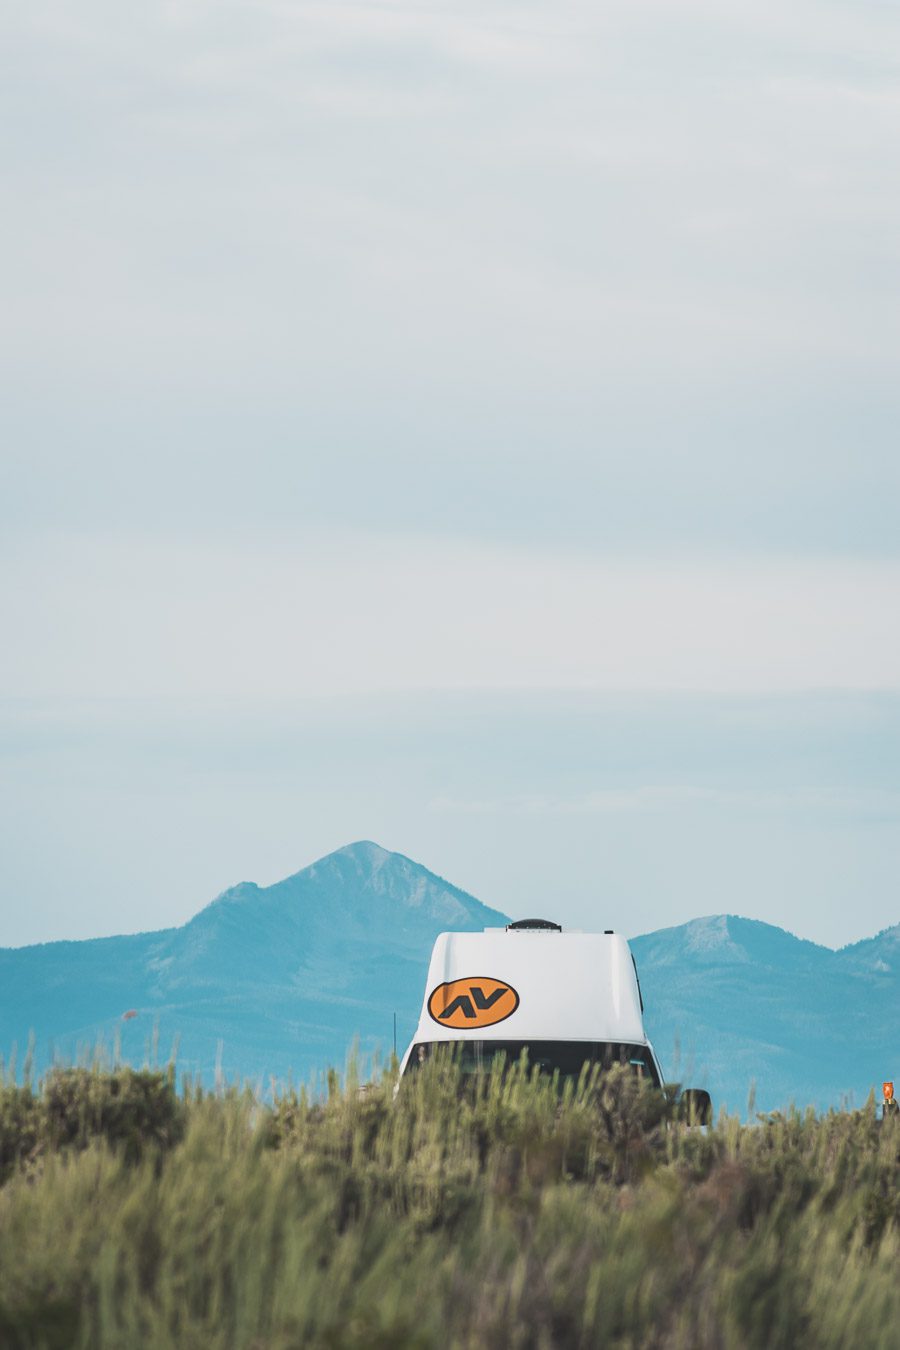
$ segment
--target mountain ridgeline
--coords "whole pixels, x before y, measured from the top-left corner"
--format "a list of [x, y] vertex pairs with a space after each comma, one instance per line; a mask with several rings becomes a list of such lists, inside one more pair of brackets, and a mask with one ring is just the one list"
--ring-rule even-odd
[[403, 856], [364, 841], [344, 848], [266, 889], [245, 881], [226, 891], [182, 927], [153, 933], [0, 950], [0, 1046], [6, 1053], [15, 1042], [21, 1055], [32, 1034], [38, 1069], [55, 1056], [70, 1061], [101, 1041], [110, 1049], [118, 1036], [124, 1057], [135, 1063], [156, 1052], [164, 1062], [177, 1041], [179, 1068], [210, 1080], [218, 1065], [225, 1074], [267, 1083], [271, 1077], [301, 1081], [332, 1064], [342, 1068], [355, 1037], [363, 1053], [391, 1050], [393, 1014], [398, 1013], [399, 1034], [416, 1020], [431, 945], [439, 931], [477, 929], [506, 922], [505, 917]]
[[[119, 1040], [124, 1058], [140, 1064], [148, 1055], [165, 1060], [177, 1042], [179, 1068], [211, 1080], [216, 1070], [268, 1086], [271, 1079], [305, 1081], [329, 1065], [343, 1066], [355, 1040], [364, 1056], [390, 1050], [395, 1012], [401, 1051], [416, 1022], [431, 948], [437, 933], [503, 925], [508, 919], [401, 854], [364, 842], [347, 846], [269, 888], [243, 882], [222, 894], [181, 928], [146, 934], [0, 950], [0, 1050], [22, 1054], [31, 1038], [38, 1071], [57, 1057], [68, 1061]], [[789, 1103], [827, 1105], [852, 1097], [858, 1104], [881, 1079], [900, 1074], [900, 925], [837, 953], [756, 921], [721, 915], [632, 939], [643, 987], [647, 1026], [668, 1076], [710, 1088], [717, 1100], [743, 1112], [753, 1083], [757, 1109], [772, 1109]]]
[[744, 1113], [751, 1085], [757, 1110], [779, 1109], [792, 1102], [800, 1106], [862, 1105], [873, 1086], [880, 1100], [882, 1080], [900, 1077], [900, 924], [870, 939], [836, 951], [800, 939], [773, 925], [729, 915], [716, 915], [631, 940], [644, 991], [647, 1029], [671, 1077], [710, 1087], [717, 1099]]

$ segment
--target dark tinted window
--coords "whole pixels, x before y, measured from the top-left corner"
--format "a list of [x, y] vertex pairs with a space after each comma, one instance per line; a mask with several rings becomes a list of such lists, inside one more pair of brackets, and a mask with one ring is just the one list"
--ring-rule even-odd
[[616, 1064], [630, 1065], [636, 1072], [646, 1076], [654, 1085], [659, 1086], [659, 1080], [648, 1047], [630, 1044], [553, 1041], [470, 1040], [450, 1042], [425, 1042], [414, 1045], [407, 1066], [408, 1073], [435, 1053], [447, 1053], [457, 1059], [463, 1072], [476, 1072], [489, 1070], [495, 1057], [504, 1055], [506, 1064], [517, 1063], [523, 1052], [527, 1052], [528, 1063], [548, 1073], [559, 1072], [561, 1078], [577, 1078], [586, 1063], [591, 1066], [598, 1063], [606, 1067]]

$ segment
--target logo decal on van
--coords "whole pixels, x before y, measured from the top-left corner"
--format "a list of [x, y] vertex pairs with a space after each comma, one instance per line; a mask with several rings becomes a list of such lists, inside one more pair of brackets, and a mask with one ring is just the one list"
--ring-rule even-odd
[[444, 983], [436, 987], [429, 996], [427, 1007], [430, 1017], [441, 1025], [457, 1029], [476, 1029], [496, 1024], [511, 1016], [519, 1006], [519, 995], [508, 983], [489, 977], [469, 977]]

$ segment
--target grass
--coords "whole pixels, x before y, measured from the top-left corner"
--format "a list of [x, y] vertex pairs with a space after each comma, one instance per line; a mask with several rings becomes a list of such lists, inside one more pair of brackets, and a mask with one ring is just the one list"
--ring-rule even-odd
[[0, 1086], [0, 1345], [4, 1350], [184, 1347], [199, 1350], [290, 1350], [294, 1347], [692, 1347], [895, 1347], [900, 1333], [900, 1123], [877, 1121], [872, 1104], [862, 1111], [774, 1115], [752, 1127], [725, 1117], [707, 1131], [687, 1128], [635, 1079], [615, 1073], [568, 1088], [560, 1102], [551, 1082], [533, 1079], [522, 1065], [462, 1089], [454, 1065], [430, 1063], [394, 1097], [391, 1074], [366, 1090], [332, 1081], [322, 1098], [289, 1092], [267, 1106], [250, 1092], [176, 1090], [173, 1074], [93, 1069], [54, 1070], [39, 1087]]

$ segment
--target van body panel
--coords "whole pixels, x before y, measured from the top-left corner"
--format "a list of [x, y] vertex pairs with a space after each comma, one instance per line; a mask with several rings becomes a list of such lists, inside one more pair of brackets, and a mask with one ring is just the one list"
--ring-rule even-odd
[[490, 929], [480, 933], [442, 933], [433, 949], [419, 1022], [400, 1069], [405, 1070], [413, 1044], [472, 1040], [532, 1042], [541, 1041], [630, 1043], [647, 1047], [657, 1064], [643, 1026], [640, 995], [631, 950], [622, 935], [529, 930]]

